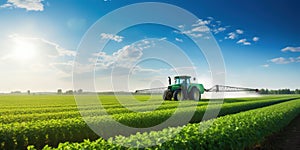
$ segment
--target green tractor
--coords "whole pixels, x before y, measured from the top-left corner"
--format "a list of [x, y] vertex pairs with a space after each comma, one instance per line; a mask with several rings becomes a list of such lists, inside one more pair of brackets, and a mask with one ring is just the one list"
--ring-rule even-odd
[[[166, 100], [176, 100], [174, 101], [183, 100], [194, 100], [198, 101], [201, 100], [201, 95], [205, 92], [254, 92], [259, 93], [259, 90], [257, 89], [241, 87], [228, 86], [224, 85], [216, 85], [206, 90], [202, 84], [194, 83], [190, 83], [191, 76], [187, 76], [185, 75], [183, 76], [174, 76], [175, 82], [172, 86], [171, 83], [171, 79], [169, 76], [169, 86], [167, 87], [163, 87], [147, 89], [136, 90], [135, 93], [161, 93], [163, 89], [164, 90], [163, 95], [163, 99]], [[195, 78], [192, 79], [195, 80]], [[167, 90], [164, 89], [168, 88], [167, 89]]]
[[[167, 89], [167, 90], [164, 91], [163, 98], [165, 100], [172, 100], [172, 98], [176, 101], [181, 100], [185, 100], [189, 99], [191, 100], [195, 100], [199, 101], [201, 98], [201, 94], [203, 94], [205, 90], [202, 84], [192, 83], [190, 82], [191, 76], [176, 76], [174, 77], [175, 81], [175, 84], [171, 85], [171, 79], [169, 76], [169, 85]], [[195, 81], [195, 78], [194, 79]]]

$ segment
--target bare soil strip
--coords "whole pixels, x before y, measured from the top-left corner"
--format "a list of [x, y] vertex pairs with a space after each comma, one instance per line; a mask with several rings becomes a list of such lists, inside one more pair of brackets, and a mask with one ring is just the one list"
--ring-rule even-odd
[[298, 115], [291, 123], [279, 132], [272, 135], [266, 138], [266, 140], [259, 145], [257, 145], [252, 149], [257, 150], [271, 149], [278, 150], [300, 150], [300, 115]]

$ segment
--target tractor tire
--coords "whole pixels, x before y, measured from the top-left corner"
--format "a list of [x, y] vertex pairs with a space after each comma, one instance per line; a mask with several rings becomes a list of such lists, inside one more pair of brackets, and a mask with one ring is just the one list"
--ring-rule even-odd
[[177, 100], [181, 101], [184, 100], [184, 94], [183, 96], [182, 90], [176, 90], [173, 95], [175, 101], [179, 101]]
[[200, 101], [201, 99], [201, 95], [200, 91], [196, 88], [192, 88], [192, 89], [189, 94], [189, 98], [192, 100]]
[[172, 92], [169, 90], [165, 90], [163, 95], [163, 99], [166, 100], [171, 100], [172, 98]]

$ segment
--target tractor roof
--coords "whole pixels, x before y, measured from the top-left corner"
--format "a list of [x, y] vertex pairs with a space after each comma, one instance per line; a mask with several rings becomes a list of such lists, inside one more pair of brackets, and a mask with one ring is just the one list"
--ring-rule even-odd
[[183, 75], [181, 76], [177, 76], [173, 77], [176, 79], [177, 78], [191, 78], [191, 76]]

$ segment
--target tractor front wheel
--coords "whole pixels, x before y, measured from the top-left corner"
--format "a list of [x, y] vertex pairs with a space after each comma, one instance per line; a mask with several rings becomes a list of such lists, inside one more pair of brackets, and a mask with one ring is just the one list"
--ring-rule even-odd
[[165, 90], [163, 95], [163, 99], [166, 100], [171, 100], [172, 98], [172, 92], [169, 90]]
[[194, 88], [190, 91], [189, 96], [191, 100], [196, 100], [197, 101], [201, 100], [201, 96], [200, 91], [196, 88]]
[[173, 95], [175, 101], [176, 99], [176, 101], [180, 100], [180, 101], [184, 99], [184, 96], [182, 90], [176, 90]]

